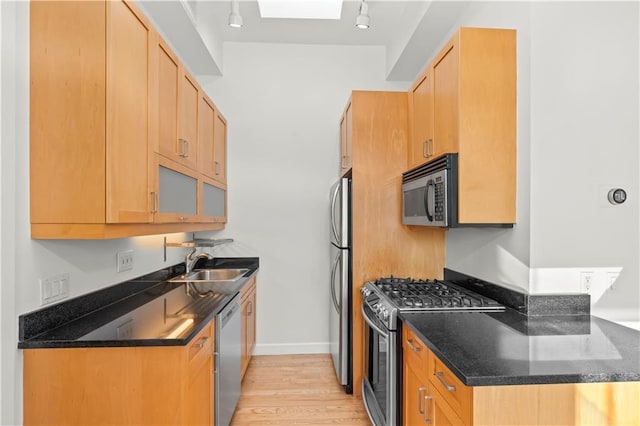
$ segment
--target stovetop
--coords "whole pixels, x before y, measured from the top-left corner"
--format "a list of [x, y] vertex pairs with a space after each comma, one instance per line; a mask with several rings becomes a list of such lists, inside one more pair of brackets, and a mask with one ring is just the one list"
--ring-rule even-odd
[[414, 280], [410, 278], [400, 278], [391, 277], [378, 279], [373, 284], [395, 305], [401, 310], [420, 310], [461, 309], [468, 310], [487, 309], [492, 310], [497, 309], [503, 311], [504, 307], [495, 301], [445, 281], [431, 280]]
[[396, 325], [398, 312], [445, 311], [501, 311], [506, 308], [494, 300], [478, 294], [447, 281], [389, 277], [384, 277], [373, 281], [367, 282], [361, 290], [365, 304], [390, 330], [394, 330]]

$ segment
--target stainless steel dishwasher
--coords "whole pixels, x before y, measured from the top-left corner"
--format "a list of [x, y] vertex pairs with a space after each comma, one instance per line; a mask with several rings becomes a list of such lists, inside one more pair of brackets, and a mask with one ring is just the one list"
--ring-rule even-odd
[[241, 387], [241, 323], [240, 294], [234, 297], [216, 317], [215, 325], [216, 329], [215, 337], [216, 365], [214, 371], [214, 400], [215, 412], [214, 417], [216, 426], [225, 426], [229, 425], [239, 399]]

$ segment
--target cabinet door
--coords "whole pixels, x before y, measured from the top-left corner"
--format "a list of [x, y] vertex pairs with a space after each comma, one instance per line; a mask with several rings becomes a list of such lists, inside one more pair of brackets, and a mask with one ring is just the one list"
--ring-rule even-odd
[[194, 366], [194, 370], [189, 372], [190, 379], [187, 388], [187, 392], [185, 416], [187, 425], [205, 425], [209, 426], [213, 424], [213, 372], [212, 357], [209, 357], [206, 361]]
[[425, 406], [428, 407], [427, 410], [426, 418], [432, 420], [431, 425], [436, 426], [466, 426], [461, 418], [436, 391], [432, 391], [431, 399], [427, 399]]
[[227, 132], [227, 124], [225, 118], [217, 111], [215, 111], [214, 134], [214, 160], [215, 174], [213, 177], [218, 181], [222, 183], [226, 183], [226, 154]]
[[411, 140], [409, 146], [409, 168], [417, 166], [427, 161], [433, 156], [433, 81], [431, 69], [427, 69], [421, 80], [409, 94], [411, 129]]
[[433, 100], [434, 108], [433, 115], [434, 123], [433, 146], [433, 155], [434, 157], [447, 152], [458, 152], [458, 88], [458, 81], [459, 75], [458, 62], [459, 50], [455, 41], [446, 46], [438, 60], [433, 64]]
[[352, 106], [350, 102], [345, 111], [340, 124], [341, 139], [340, 141], [341, 145], [340, 174], [341, 176], [350, 169], [352, 168]]
[[197, 143], [198, 129], [197, 127], [199, 91], [198, 86], [194, 79], [186, 73], [184, 69], [180, 76], [179, 93], [179, 110], [178, 135], [179, 153], [183, 160], [182, 162], [193, 169], [197, 169], [197, 164], [198, 148]]
[[179, 63], [177, 57], [162, 40], [159, 40], [157, 47], [158, 57], [158, 93], [157, 97], [158, 107], [158, 145], [155, 151], [174, 160], [181, 161], [178, 139], [178, 111]]
[[403, 424], [406, 426], [413, 426], [427, 424], [425, 420], [425, 406], [428, 400], [424, 398], [428, 395], [427, 381], [422, 374], [416, 373], [415, 368], [420, 366], [414, 366], [406, 362], [403, 369]]
[[227, 218], [226, 207], [226, 187], [223, 185], [205, 177], [201, 177], [201, 194], [199, 198], [201, 198], [200, 221], [205, 222], [226, 222]]
[[107, 223], [142, 223], [151, 221], [151, 213], [148, 194], [150, 188], [148, 173], [150, 142], [150, 134], [152, 130], [152, 115], [150, 109], [150, 93], [154, 83], [151, 70], [151, 52], [155, 35], [149, 23], [131, 4], [120, 1], [109, 1], [107, 5], [107, 39], [106, 154], [106, 187]]
[[209, 426], [213, 424], [213, 400], [214, 395], [213, 370], [214, 336], [213, 330], [214, 326], [213, 321], [209, 322], [192, 341], [186, 349], [187, 357], [187, 378], [185, 406], [184, 416], [186, 425], [207, 425]]
[[198, 192], [198, 174], [185, 167], [164, 158], [157, 155], [155, 165], [157, 186], [153, 192], [154, 212], [154, 222], [159, 223], [180, 223], [197, 222], [198, 218], [197, 212]]
[[247, 324], [247, 353], [249, 360], [254, 352], [256, 341], [256, 290], [255, 283], [253, 289], [249, 297], [247, 315], [248, 315]]
[[198, 168], [200, 172], [209, 177], [215, 178], [216, 168], [214, 157], [214, 125], [216, 112], [214, 107], [207, 97], [202, 92], [199, 96], [198, 115]]

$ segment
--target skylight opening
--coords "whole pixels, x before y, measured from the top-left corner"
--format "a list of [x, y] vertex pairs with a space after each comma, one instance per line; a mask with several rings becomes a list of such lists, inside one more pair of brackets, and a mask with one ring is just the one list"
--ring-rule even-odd
[[343, 0], [257, 0], [259, 7], [261, 18], [307, 19], [330, 19], [339, 20], [341, 16], [342, 4]]

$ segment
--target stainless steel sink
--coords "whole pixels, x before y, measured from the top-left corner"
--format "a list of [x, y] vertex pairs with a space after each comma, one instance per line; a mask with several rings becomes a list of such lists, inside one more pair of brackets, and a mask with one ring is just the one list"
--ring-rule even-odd
[[199, 269], [173, 278], [168, 281], [173, 282], [207, 282], [230, 281], [236, 281], [242, 277], [249, 269]]

